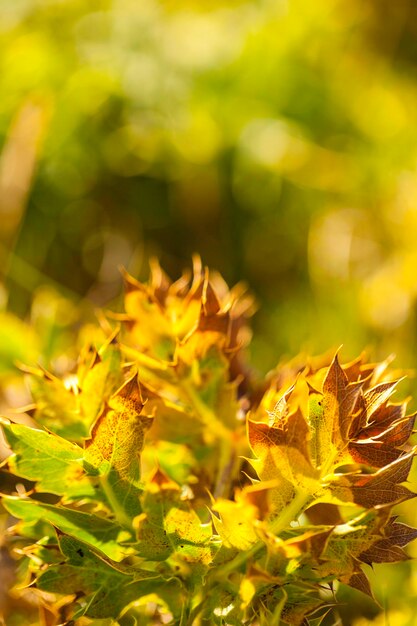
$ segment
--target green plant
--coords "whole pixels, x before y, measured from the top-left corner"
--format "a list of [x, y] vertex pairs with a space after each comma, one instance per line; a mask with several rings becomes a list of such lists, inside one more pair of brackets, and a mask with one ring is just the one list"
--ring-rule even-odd
[[363, 356], [342, 367], [336, 357], [295, 361], [277, 368], [262, 384], [255, 381], [244, 359], [253, 304], [241, 286], [229, 290], [219, 275], [203, 270], [196, 260], [193, 273], [172, 283], [155, 263], [149, 284], [141, 284], [126, 274], [125, 313], [108, 315], [82, 354], [76, 368], [61, 379], [41, 369], [30, 371], [36, 428], [4, 421], [3, 430], [13, 454], [7, 460], [8, 477], [18, 482], [17, 495], [3, 494], [3, 507], [19, 521], [8, 533], [7, 542], [11, 554], [18, 558], [18, 586], [36, 595], [45, 624], [177, 624], [182, 626], [217, 624], [299, 625], [319, 622], [331, 602], [323, 590], [338, 581], [372, 595], [362, 565], [407, 559], [402, 547], [417, 536], [417, 531], [392, 517], [392, 506], [415, 495], [405, 485], [416, 449], [408, 444], [415, 416], [406, 416], [406, 403], [389, 403], [396, 384], [388, 370], [388, 362], [368, 365]]

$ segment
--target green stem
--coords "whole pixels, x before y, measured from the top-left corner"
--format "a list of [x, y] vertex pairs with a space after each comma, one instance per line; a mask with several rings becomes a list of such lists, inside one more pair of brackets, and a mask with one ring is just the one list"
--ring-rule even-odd
[[140, 369], [144, 368], [154, 376], [156, 371], [159, 375], [168, 374], [169, 378], [172, 379], [172, 376], [170, 376], [170, 366], [168, 362], [161, 361], [154, 358], [148, 355], [142, 353], [138, 350], [124, 344], [121, 347], [122, 352], [129, 358], [139, 363]]
[[132, 520], [126, 513], [119, 501], [111, 483], [109, 480], [109, 473], [104, 475], [100, 476], [100, 483], [102, 487], [104, 493], [114, 514], [116, 519], [120, 525], [130, 528], [132, 527]]
[[184, 394], [194, 409], [200, 416], [205, 424], [218, 438], [222, 438], [230, 440], [231, 436], [231, 431], [225, 427], [223, 423], [219, 420], [215, 414], [204, 402], [200, 397], [193, 386], [186, 381], [179, 381], [178, 386], [183, 390]]
[[207, 427], [209, 432], [213, 433], [219, 442], [220, 454], [216, 480], [213, 494], [215, 498], [226, 496], [236, 462], [236, 452], [232, 433], [217, 417], [211, 408], [207, 406], [190, 383], [182, 380], [179, 385], [183, 391], [188, 401]]
[[[291, 502], [273, 522], [268, 526], [268, 531], [278, 536], [283, 531], [289, 527], [290, 523], [299, 517], [311, 500], [311, 496], [302, 492], [298, 492]], [[218, 569], [214, 579], [221, 580], [226, 578], [233, 572], [237, 571], [250, 559], [260, 552], [265, 546], [264, 541], [259, 541], [248, 550], [239, 554], [233, 559]]]
[[204, 600], [200, 602], [190, 611], [187, 622], [186, 621], [186, 626], [193, 626], [194, 623], [196, 619], [203, 609], [204, 607]]
[[269, 626], [278, 626], [281, 624], [281, 620], [282, 612], [286, 603], [288, 596], [284, 588], [285, 587], [281, 587], [282, 594], [283, 594], [281, 599], [276, 605], [272, 615], [269, 622]]
[[230, 488], [231, 480], [234, 475], [235, 470], [238, 459], [237, 458], [235, 447], [231, 438], [232, 437], [220, 439], [220, 455], [215, 486], [214, 489], [213, 495], [215, 499], [223, 497], [228, 497], [228, 493]]

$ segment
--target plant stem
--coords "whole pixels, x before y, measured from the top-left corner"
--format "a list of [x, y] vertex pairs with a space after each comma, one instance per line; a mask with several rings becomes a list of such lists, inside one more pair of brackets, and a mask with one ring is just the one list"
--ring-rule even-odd
[[212, 409], [205, 404], [192, 385], [185, 381], [181, 381], [179, 384], [185, 395], [195, 411], [201, 418], [203, 422], [207, 427], [209, 432], [213, 434], [219, 442], [220, 453], [216, 480], [213, 494], [215, 498], [226, 496], [236, 461], [236, 451], [232, 433], [218, 418]]
[[109, 473], [104, 475], [100, 476], [100, 483], [102, 487], [104, 493], [109, 503], [117, 521], [118, 521], [120, 525], [130, 528], [132, 527], [132, 520], [126, 513], [120, 503], [115, 493], [112, 485], [109, 479]]
[[197, 617], [201, 612], [203, 610], [204, 604], [204, 600], [200, 602], [190, 611], [188, 619], [186, 623], [186, 626], [193, 626], [194, 622]]
[[228, 490], [236, 461], [236, 452], [231, 437], [225, 439], [224, 437], [220, 442], [220, 455], [217, 476], [213, 494], [214, 498], [224, 497], [228, 496]]
[[[289, 526], [291, 522], [298, 518], [309, 503], [311, 499], [310, 495], [303, 492], [298, 492], [291, 502], [273, 522], [268, 526], [268, 531], [274, 534], [279, 534]], [[241, 566], [263, 549], [265, 545], [264, 541], [259, 541], [248, 550], [239, 554], [233, 559], [222, 567], [219, 568], [214, 578], [220, 580], [227, 578], [231, 573], [239, 570]]]
[[194, 409], [200, 416], [205, 425], [219, 438], [230, 440], [231, 436], [231, 431], [227, 428], [224, 425], [217, 417], [210, 407], [208, 407], [198, 394], [193, 386], [186, 381], [183, 380], [178, 382], [178, 386], [183, 390], [184, 394]]
[[156, 372], [163, 377], [164, 373], [168, 378], [173, 378], [170, 374], [170, 366], [168, 362], [160, 361], [146, 354], [141, 353], [140, 351], [127, 345], [123, 344], [121, 349], [124, 354], [129, 358], [139, 363], [139, 370], [145, 369], [150, 371], [154, 376]]

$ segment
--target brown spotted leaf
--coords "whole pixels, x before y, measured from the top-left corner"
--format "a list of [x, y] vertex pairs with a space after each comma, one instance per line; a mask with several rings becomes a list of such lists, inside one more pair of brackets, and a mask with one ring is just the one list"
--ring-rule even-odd
[[394, 462], [372, 474], [354, 475], [349, 478], [353, 500], [356, 504], [368, 508], [381, 505], [392, 504], [415, 497], [415, 494], [406, 487], [401, 484], [407, 480], [415, 453], [414, 449], [409, 453], [404, 455]]
[[139, 493], [141, 472], [140, 461], [140, 456], [144, 443], [145, 434], [152, 423], [152, 418], [142, 412], [144, 405], [138, 380], [136, 373], [112, 396], [95, 423], [93, 427], [90, 439], [86, 442], [86, 447], [84, 455], [85, 462], [98, 469], [101, 479], [102, 486], [120, 522], [129, 525], [133, 517], [140, 513]]
[[110, 398], [108, 405], [103, 410], [93, 427], [90, 439], [86, 443], [85, 460], [95, 466], [113, 469], [121, 478], [134, 484], [138, 484], [140, 479], [140, 453], [143, 447], [145, 434], [153, 420], [142, 413], [143, 401], [137, 375], [135, 374]]

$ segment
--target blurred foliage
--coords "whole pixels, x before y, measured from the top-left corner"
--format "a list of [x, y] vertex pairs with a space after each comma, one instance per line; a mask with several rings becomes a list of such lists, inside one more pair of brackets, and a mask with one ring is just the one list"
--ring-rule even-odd
[[[94, 307], [118, 299], [121, 283], [119, 264], [141, 278], [147, 274], [147, 258], [156, 254], [171, 276], [178, 277], [194, 251], [201, 252], [204, 262], [219, 269], [230, 283], [246, 279], [261, 305], [256, 320], [251, 362], [266, 373], [284, 354], [292, 356], [303, 348], [314, 354], [344, 342], [347, 358], [370, 345], [375, 359], [394, 351], [401, 367], [416, 367], [417, 238], [417, 128], [413, 121], [417, 104], [417, 5], [411, 0], [317, 0], [309, 4], [300, 0], [139, 0], [2, 0], [0, 4], [0, 377], [9, 376], [17, 362], [33, 364], [41, 357], [59, 373], [69, 371], [78, 349], [72, 345], [74, 328], [92, 317]], [[394, 586], [392, 596], [395, 606], [401, 594]], [[406, 618], [392, 618], [392, 623], [406, 624]]]
[[368, 343], [378, 347], [378, 356], [394, 349], [406, 366], [415, 364], [416, 252], [417, 129], [413, 123], [417, 102], [416, 5], [410, 0], [389, 1], [330, 0], [307, 3], [296, 0], [234, 0], [197, 3], [190, 0], [91, 0], [17, 0], [0, 4], [0, 86], [2, 97], [0, 104], [2, 264], [11, 310], [25, 315], [34, 289], [45, 281], [101, 305], [120, 292], [119, 263], [144, 276], [148, 256], [155, 253], [172, 276], [177, 276], [195, 250], [231, 282], [245, 278], [256, 292], [263, 309], [257, 317], [258, 337], [253, 346], [255, 362], [265, 372], [282, 353], [294, 354], [302, 344], [314, 352], [344, 341], [351, 356]]

